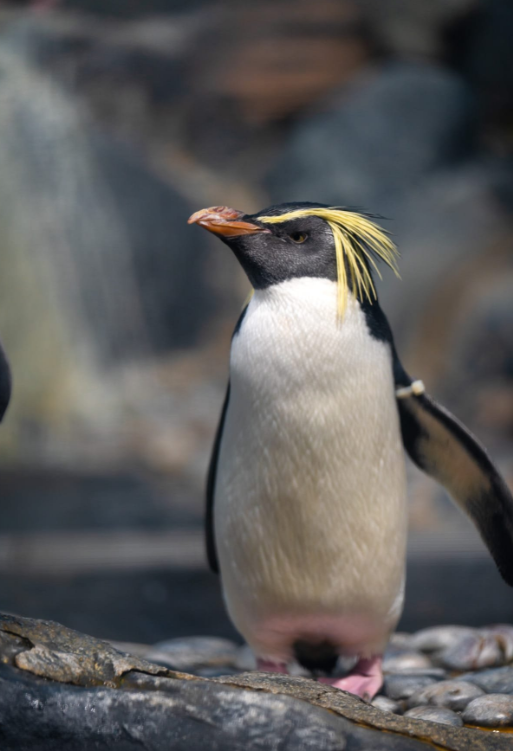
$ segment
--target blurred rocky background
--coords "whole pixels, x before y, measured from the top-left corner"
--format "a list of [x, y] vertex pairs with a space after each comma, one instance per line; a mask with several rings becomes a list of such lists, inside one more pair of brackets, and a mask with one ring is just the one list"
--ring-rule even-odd
[[[298, 199], [352, 206], [380, 214], [400, 247], [402, 283], [387, 274], [378, 289], [406, 368], [484, 441], [509, 482], [513, 484], [513, 3], [506, 0], [148, 0], [41, 0], [0, 3], [0, 335], [11, 360], [15, 384], [13, 401], [0, 434], [0, 609], [55, 619], [95, 635], [125, 640], [152, 641], [183, 634], [233, 635], [223, 611], [217, 581], [205, 571], [201, 532], [203, 480], [225, 386], [230, 333], [249, 287], [236, 264], [220, 244], [186, 222], [188, 215], [203, 206], [225, 204], [252, 211], [274, 202]], [[410, 466], [411, 546], [405, 629], [453, 621], [475, 625], [513, 619], [513, 597], [500, 580], [472, 528], [436, 486]]]

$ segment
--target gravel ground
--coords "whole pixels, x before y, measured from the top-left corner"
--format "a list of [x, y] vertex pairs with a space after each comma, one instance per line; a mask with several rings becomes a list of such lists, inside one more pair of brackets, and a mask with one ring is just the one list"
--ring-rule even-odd
[[[458, 727], [465, 725], [501, 730], [513, 728], [513, 625], [501, 624], [476, 629], [459, 626], [437, 626], [421, 630], [411, 634], [399, 632], [393, 636], [384, 658], [385, 681], [381, 692], [371, 703], [381, 711]], [[114, 646], [170, 668], [210, 678], [241, 673], [255, 668], [255, 662], [250, 649], [226, 638], [206, 637], [190, 637], [163, 641], [152, 646], [118, 642], [114, 642]], [[305, 671], [295, 666], [290, 666], [293, 675], [308, 675]], [[344, 674], [344, 666], [340, 663], [336, 672]]]

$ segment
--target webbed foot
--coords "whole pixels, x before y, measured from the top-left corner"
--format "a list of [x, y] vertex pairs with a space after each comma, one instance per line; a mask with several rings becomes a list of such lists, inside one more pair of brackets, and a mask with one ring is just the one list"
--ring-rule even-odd
[[348, 675], [341, 678], [320, 678], [319, 681], [354, 694], [369, 702], [377, 693], [381, 687], [383, 682], [382, 665], [382, 656], [377, 656], [367, 659], [360, 659]]

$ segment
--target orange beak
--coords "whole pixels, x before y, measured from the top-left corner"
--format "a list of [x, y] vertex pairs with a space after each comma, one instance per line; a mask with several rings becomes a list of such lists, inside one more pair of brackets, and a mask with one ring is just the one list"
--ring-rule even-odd
[[220, 206], [207, 208], [194, 213], [188, 220], [188, 224], [196, 223], [213, 233], [225, 237], [233, 237], [258, 233], [270, 233], [270, 230], [249, 222], [242, 221], [243, 212], [227, 207]]

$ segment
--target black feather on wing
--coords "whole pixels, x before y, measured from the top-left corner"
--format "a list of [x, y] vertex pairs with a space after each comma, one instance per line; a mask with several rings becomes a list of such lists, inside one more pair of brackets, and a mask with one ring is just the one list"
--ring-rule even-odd
[[[412, 395], [397, 400], [404, 445], [412, 460], [424, 471], [444, 486], [453, 499], [472, 520], [479, 531], [505, 581], [513, 587], [513, 497], [505, 482], [495, 467], [484, 448], [463, 424], [426, 394]], [[394, 374], [397, 388], [408, 387], [412, 382], [394, 352]]]
[[8, 406], [10, 400], [12, 384], [11, 379], [11, 373], [7, 358], [1, 345], [0, 346], [0, 421], [2, 420]]
[[228, 406], [230, 391], [230, 383], [228, 382], [227, 389], [213, 447], [207, 476], [206, 495], [205, 532], [206, 550], [208, 563], [211, 570], [215, 573], [219, 573], [219, 567], [216, 549], [214, 529], [214, 497], [218, 458], [226, 413]]
[[[230, 394], [230, 382], [228, 382], [226, 393], [214, 441], [207, 477], [206, 494], [205, 534], [207, 558], [210, 569], [215, 573], [219, 573], [219, 567], [216, 549], [214, 523], [214, 501], [217, 470], [220, 448], [226, 415], [228, 407]], [[233, 333], [232, 338], [238, 334], [247, 309], [247, 304], [240, 315]]]

